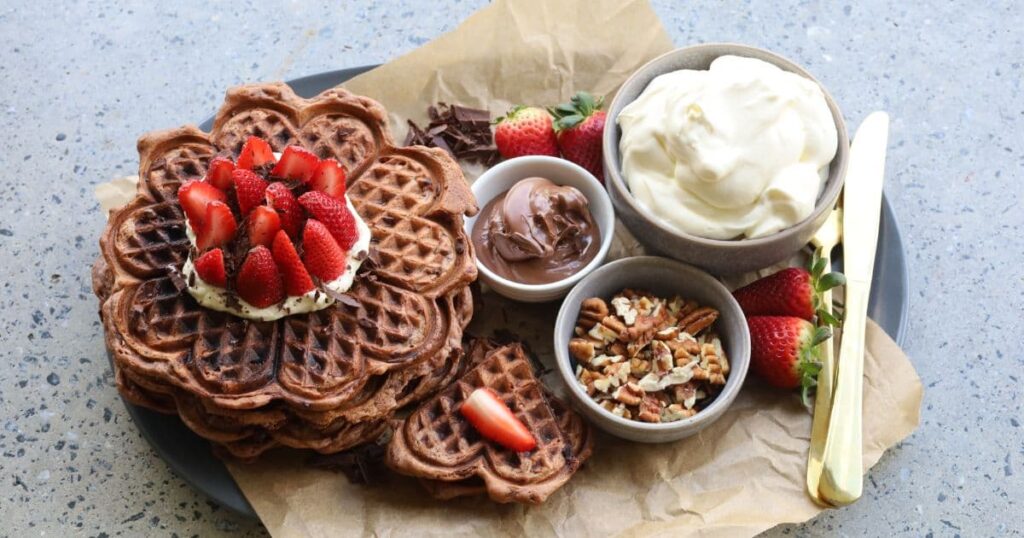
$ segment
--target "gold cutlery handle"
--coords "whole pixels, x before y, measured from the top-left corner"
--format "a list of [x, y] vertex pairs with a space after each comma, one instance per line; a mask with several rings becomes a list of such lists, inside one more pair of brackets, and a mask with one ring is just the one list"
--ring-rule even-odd
[[862, 496], [863, 479], [862, 449], [863, 375], [867, 310], [870, 289], [868, 282], [848, 281], [846, 285], [846, 299], [844, 307], [844, 325], [837, 366], [838, 370], [832, 407], [823, 459], [823, 471], [819, 485], [819, 494], [825, 501], [837, 506], [848, 505]]

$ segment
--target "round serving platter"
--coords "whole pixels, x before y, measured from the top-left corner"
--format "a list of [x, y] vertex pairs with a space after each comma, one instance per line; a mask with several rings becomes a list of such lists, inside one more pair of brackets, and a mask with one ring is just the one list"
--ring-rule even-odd
[[[221, 461], [214, 456], [207, 441], [192, 432], [177, 417], [158, 413], [125, 402], [128, 412], [144, 437], [175, 472], [193, 487], [227, 508], [250, 517], [256, 517], [255, 512]], [[908, 270], [900, 232], [889, 201], [883, 197], [880, 229], [869, 308], [869, 314], [899, 345], [904, 340], [909, 298]], [[311, 97], [375, 67], [363, 66], [315, 74], [286, 82], [301, 96]], [[209, 131], [213, 121], [212, 117], [199, 125], [202, 130]], [[834, 263], [840, 271], [842, 262], [840, 254]]]

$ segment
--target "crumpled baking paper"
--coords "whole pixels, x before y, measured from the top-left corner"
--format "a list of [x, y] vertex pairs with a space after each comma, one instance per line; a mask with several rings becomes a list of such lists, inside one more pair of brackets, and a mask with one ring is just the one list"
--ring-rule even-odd
[[[769, 389], [751, 375], [726, 415], [698, 435], [679, 442], [656, 445], [635, 444], [597, 432], [593, 457], [564, 488], [540, 506], [497, 505], [481, 497], [441, 502], [428, 497], [413, 479], [391, 475], [374, 485], [353, 485], [345, 476], [307, 466], [305, 454], [280, 450], [252, 465], [228, 464], [228, 468], [270, 532], [274, 537], [375, 535], [446, 536], [597, 536], [748, 536], [782, 523], [806, 521], [822, 511], [803, 490], [811, 417], [796, 396]], [[403, 138], [406, 119], [425, 122], [427, 105], [439, 101], [488, 108], [497, 116], [514, 103], [546, 105], [561, 102], [581, 88], [609, 98], [636, 67], [674, 47], [646, 0], [612, 1], [497, 0], [470, 17], [455, 30], [410, 53], [344, 84], [348, 89], [380, 100], [390, 110], [397, 140]], [[918, 426], [922, 392], [921, 382], [908, 358], [876, 324], [868, 323], [865, 361], [863, 466], [868, 469], [886, 450], [910, 434]], [[498, 330], [520, 336], [544, 365], [553, 366], [552, 332], [558, 304], [521, 305], [487, 292], [469, 332], [486, 336]], [[96, 189], [104, 211], [125, 204], [135, 192], [131, 178], [120, 178]], [[620, 223], [609, 259], [644, 253]], [[543, 380], [558, 391], [560, 382], [550, 372]]]

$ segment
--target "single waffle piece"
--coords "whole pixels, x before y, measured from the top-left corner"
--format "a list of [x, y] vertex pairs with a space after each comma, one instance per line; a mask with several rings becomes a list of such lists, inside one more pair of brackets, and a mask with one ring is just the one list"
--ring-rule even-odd
[[[485, 493], [495, 502], [541, 503], [571, 478], [591, 453], [590, 430], [582, 418], [548, 393], [537, 379], [521, 345], [512, 344], [486, 351], [482, 359], [480, 347], [470, 349], [467, 360], [479, 362], [463, 376], [416, 409], [404, 421], [398, 421], [386, 455], [386, 464], [399, 473], [419, 478], [429, 492], [439, 498]], [[474, 390], [483, 387], [489, 388], [497, 394], [535, 437], [538, 446], [530, 452], [514, 452], [482, 437], [460, 413], [460, 407]]]
[[[478, 208], [459, 167], [443, 150], [396, 146], [388, 128], [386, 110], [375, 101], [335, 88], [310, 99], [299, 98], [285, 83], [247, 85], [230, 89], [209, 134], [191, 126], [150, 133], [139, 139], [140, 179], [138, 195], [122, 209], [112, 212], [100, 242], [101, 255], [93, 267], [93, 283], [119, 389], [128, 400], [160, 411], [179, 413], [193, 429], [239, 457], [248, 458], [278, 443], [330, 451], [374, 438], [398, 407], [421, 399], [440, 387], [441, 373], [452, 371], [463, 329], [473, 313], [467, 286], [477, 278], [471, 244], [463, 229], [463, 216], [474, 214]], [[297, 144], [324, 158], [336, 158], [347, 170], [347, 196], [372, 232], [370, 251], [345, 299], [326, 309], [269, 322], [251, 321], [198, 306], [177, 275], [190, 252], [184, 216], [176, 196], [180, 184], [204, 176], [210, 159], [221, 154], [235, 160], [248, 136], [264, 138], [276, 152]]]

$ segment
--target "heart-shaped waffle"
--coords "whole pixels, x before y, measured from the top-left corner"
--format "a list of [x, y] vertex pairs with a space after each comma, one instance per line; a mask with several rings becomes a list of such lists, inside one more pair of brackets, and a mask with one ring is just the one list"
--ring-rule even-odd
[[[472, 302], [463, 298], [476, 275], [471, 244], [463, 229], [463, 215], [476, 213], [476, 203], [457, 164], [442, 150], [419, 147], [397, 148], [387, 126], [387, 112], [375, 101], [335, 88], [310, 99], [298, 98], [286, 84], [243, 85], [229, 90], [209, 135], [192, 126], [150, 133], [139, 139], [140, 180], [137, 198], [112, 214], [100, 241], [101, 255], [93, 270], [94, 289], [101, 302], [101, 316], [122, 393], [130, 400], [166, 412], [174, 400], [188, 400], [188, 424], [208, 438], [220, 438], [229, 452], [236, 441], [259, 439], [238, 446], [243, 455], [281, 442], [271, 432], [293, 431], [303, 445], [331, 449], [346, 443], [336, 442], [348, 422], [381, 423], [399, 406], [421, 398], [438, 387], [434, 370], [451, 371], [449, 363], [472, 312]], [[191, 250], [184, 215], [177, 196], [179, 187], [188, 180], [203, 177], [213, 156], [235, 159], [249, 135], [264, 138], [275, 152], [296, 144], [325, 159], [334, 158], [347, 169], [347, 196], [372, 233], [370, 252], [345, 300], [325, 309], [266, 322], [248, 320], [202, 307], [183, 288], [179, 273]], [[247, 430], [223, 436], [236, 425], [246, 429], [266, 413], [288, 416], [283, 424], [254, 433]], [[324, 414], [319, 421], [304, 422], [299, 413]], [[146, 381], [144, 389], [126, 379]], [[248, 423], [236, 414], [252, 413]], [[195, 412], [200, 402], [208, 416]], [[361, 427], [364, 438], [374, 428]], [[360, 407], [360, 413], [337, 412]], [[311, 431], [321, 431], [321, 443]]]
[[[577, 414], [549, 395], [535, 376], [531, 364], [518, 343], [487, 351], [470, 350], [469, 361], [480, 361], [459, 379], [422, 404], [397, 426], [386, 456], [388, 466], [400, 473], [420, 478], [430, 493], [443, 498], [485, 492], [496, 502], [540, 503], [567, 481], [591, 454], [589, 428]], [[535, 449], [525, 452], [515, 452], [482, 437], [460, 412], [460, 408], [472, 392], [479, 388], [488, 388], [502, 400], [531, 433], [538, 443]]]

